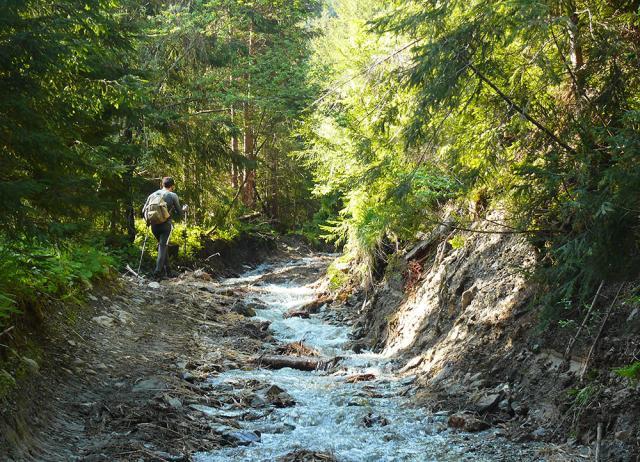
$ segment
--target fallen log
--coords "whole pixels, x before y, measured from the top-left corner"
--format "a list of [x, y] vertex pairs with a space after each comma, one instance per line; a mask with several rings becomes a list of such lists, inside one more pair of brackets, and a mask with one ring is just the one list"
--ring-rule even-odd
[[343, 357], [336, 357], [328, 359], [310, 356], [266, 355], [265, 355], [258, 358], [257, 359], [258, 364], [276, 369], [289, 368], [305, 371], [326, 370], [336, 365]]
[[313, 371], [321, 367], [324, 362], [322, 358], [306, 356], [267, 355], [266, 355], [258, 358], [258, 362], [262, 365], [265, 365], [274, 369], [289, 368], [305, 371]]
[[307, 312], [311, 314], [315, 314], [318, 313], [321, 307], [326, 304], [330, 304], [333, 300], [328, 296], [321, 296], [301, 307], [296, 311]]
[[284, 314], [283, 317], [285, 319], [296, 317], [298, 317], [306, 319], [310, 317], [310, 313], [307, 311], [295, 309], [291, 309]]

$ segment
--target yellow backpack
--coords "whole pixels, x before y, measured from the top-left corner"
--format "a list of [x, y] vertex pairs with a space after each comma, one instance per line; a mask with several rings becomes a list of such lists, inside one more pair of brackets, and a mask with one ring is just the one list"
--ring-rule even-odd
[[147, 207], [145, 213], [145, 218], [147, 225], [155, 225], [163, 223], [167, 221], [170, 217], [167, 204], [164, 199], [164, 193], [155, 193], [150, 199]]

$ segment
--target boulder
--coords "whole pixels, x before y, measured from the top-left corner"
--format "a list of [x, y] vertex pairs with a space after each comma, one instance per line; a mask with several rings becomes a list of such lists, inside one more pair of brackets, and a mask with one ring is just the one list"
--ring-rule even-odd
[[468, 432], [478, 432], [490, 428], [490, 424], [483, 420], [475, 416], [470, 414], [461, 413], [457, 413], [450, 416], [448, 420], [448, 427], [459, 429]]
[[231, 311], [244, 316], [247, 317], [252, 317], [256, 316], [256, 312], [253, 308], [246, 304], [240, 301], [238, 301], [231, 307]]
[[503, 396], [502, 393], [495, 393], [486, 395], [475, 401], [474, 406], [474, 410], [481, 414], [489, 412], [496, 408], [502, 399]]
[[283, 389], [275, 385], [270, 386], [265, 393], [266, 398], [269, 403], [279, 408], [290, 407], [296, 404], [295, 400]]

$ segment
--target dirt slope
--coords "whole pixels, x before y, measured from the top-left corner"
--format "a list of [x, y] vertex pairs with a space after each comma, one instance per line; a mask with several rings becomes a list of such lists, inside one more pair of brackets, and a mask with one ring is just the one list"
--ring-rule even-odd
[[[556, 323], [541, 329], [540, 308], [530, 303], [537, 288], [530, 283], [528, 275], [535, 261], [535, 253], [523, 237], [513, 234], [492, 234], [455, 231], [443, 225], [405, 254], [391, 259], [385, 275], [362, 310], [355, 343], [360, 348], [372, 348], [392, 356], [399, 355], [401, 372], [416, 376], [416, 402], [434, 409], [455, 409], [481, 417], [485, 422], [503, 427], [506, 434], [518, 440], [543, 440], [563, 444], [569, 452], [581, 447], [585, 458], [594, 458], [599, 426], [603, 440], [600, 449], [606, 460], [637, 461], [640, 453], [640, 386], [612, 372], [613, 367], [626, 365], [640, 358], [640, 318], [633, 285], [627, 284], [622, 291], [589, 360], [584, 375], [582, 371], [603, 317], [593, 317], [567, 359], [563, 357], [567, 344], [576, 332], [575, 328], [560, 328]], [[613, 284], [604, 289], [595, 304], [600, 312], [605, 312], [620, 286]], [[479, 222], [473, 225], [480, 232], [496, 227]], [[455, 250], [449, 242], [455, 235], [462, 244]], [[567, 325], [576, 327], [581, 318]]]

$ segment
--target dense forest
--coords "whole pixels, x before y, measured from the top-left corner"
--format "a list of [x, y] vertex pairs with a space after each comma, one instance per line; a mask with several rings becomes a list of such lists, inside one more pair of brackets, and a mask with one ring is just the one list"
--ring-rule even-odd
[[601, 281], [633, 276], [638, 266], [640, 114], [640, 23], [637, 0], [445, 2], [337, 0], [327, 1], [156, 0], [143, 2], [121, 0], [9, 1], [0, 4], [0, 143], [3, 161], [0, 176], [3, 222], [0, 238], [0, 312], [2, 316], [47, 300], [76, 296], [90, 281], [135, 258], [144, 230], [139, 209], [164, 175], [174, 176], [180, 196], [192, 209], [176, 238], [195, 242], [206, 236], [234, 237], [244, 225], [237, 217], [260, 211], [264, 224], [280, 232], [295, 231], [339, 242], [353, 267], [353, 279], [367, 285], [386, 254], [440, 223], [445, 209], [461, 231], [491, 210], [503, 211], [494, 232], [525, 234], [541, 253], [536, 276], [546, 289], [540, 292], [549, 311], [585, 302]]

